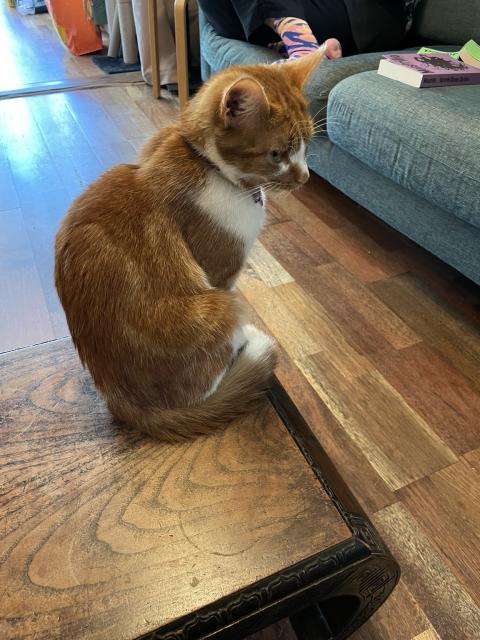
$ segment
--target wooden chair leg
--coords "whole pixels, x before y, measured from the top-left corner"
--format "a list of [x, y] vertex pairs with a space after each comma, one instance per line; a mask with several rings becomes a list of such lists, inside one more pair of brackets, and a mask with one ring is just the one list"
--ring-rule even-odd
[[175, 28], [176, 56], [178, 85], [180, 110], [183, 110], [188, 100], [189, 94], [189, 79], [188, 56], [188, 42], [187, 19], [188, 0], [175, 0], [174, 8]]
[[152, 93], [154, 98], [160, 98], [160, 80], [158, 34], [158, 22], [157, 5], [156, 0], [148, 0], [148, 12], [149, 34], [149, 39], [151, 58], [152, 80]]

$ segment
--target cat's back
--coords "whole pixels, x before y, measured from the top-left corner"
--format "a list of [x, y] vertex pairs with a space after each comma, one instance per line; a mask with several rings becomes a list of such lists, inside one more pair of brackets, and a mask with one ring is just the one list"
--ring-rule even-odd
[[[177, 175], [173, 175], [168, 163], [156, 162], [154, 176], [146, 170], [144, 164], [120, 164], [106, 171], [74, 200], [62, 222], [55, 241], [56, 282], [60, 295], [67, 290], [71, 290], [83, 279], [90, 284], [83, 296], [83, 303], [95, 294], [104, 298], [111, 293], [121, 296], [127, 290], [142, 296], [149, 295], [153, 297], [172, 294], [176, 286], [202, 286], [203, 278], [193, 260], [172, 213], [176, 185], [182, 184]], [[169, 136], [163, 135], [163, 145]]]

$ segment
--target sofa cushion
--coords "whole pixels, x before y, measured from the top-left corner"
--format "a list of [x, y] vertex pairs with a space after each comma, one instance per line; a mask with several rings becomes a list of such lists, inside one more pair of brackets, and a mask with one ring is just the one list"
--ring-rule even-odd
[[338, 84], [330, 93], [327, 112], [329, 138], [336, 144], [378, 172], [441, 208], [480, 228], [480, 86], [449, 87], [425, 89], [417, 89], [369, 71], [349, 77]]
[[424, 44], [429, 41], [438, 43], [447, 42], [458, 42], [462, 44], [472, 38], [478, 41], [480, 37], [480, 5], [479, 0], [422, 0], [415, 11], [412, 34], [415, 41]]

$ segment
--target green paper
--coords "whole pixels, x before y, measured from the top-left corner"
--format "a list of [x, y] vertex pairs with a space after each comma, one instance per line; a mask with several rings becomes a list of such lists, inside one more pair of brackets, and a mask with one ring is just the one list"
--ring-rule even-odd
[[477, 60], [480, 61], [480, 47], [474, 40], [470, 40], [464, 45], [463, 50], [468, 54]]
[[458, 60], [459, 59], [460, 51], [453, 51], [455, 52], [447, 51], [442, 51], [426, 47], [422, 47], [417, 53], [422, 54], [440, 53], [449, 55], [453, 58]]

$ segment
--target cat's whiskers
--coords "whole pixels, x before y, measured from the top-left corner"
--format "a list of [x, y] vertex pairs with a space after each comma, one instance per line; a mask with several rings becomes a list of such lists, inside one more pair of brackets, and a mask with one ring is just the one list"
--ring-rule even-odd
[[251, 198], [256, 194], [257, 194], [260, 189], [262, 190], [264, 195], [270, 191], [271, 187], [276, 184], [270, 181], [268, 182], [262, 183], [256, 186], [241, 190], [241, 195], [238, 199], [239, 203], [245, 201]]
[[312, 117], [313, 122], [317, 116], [322, 112], [325, 111], [328, 105], [326, 104], [318, 110]]

